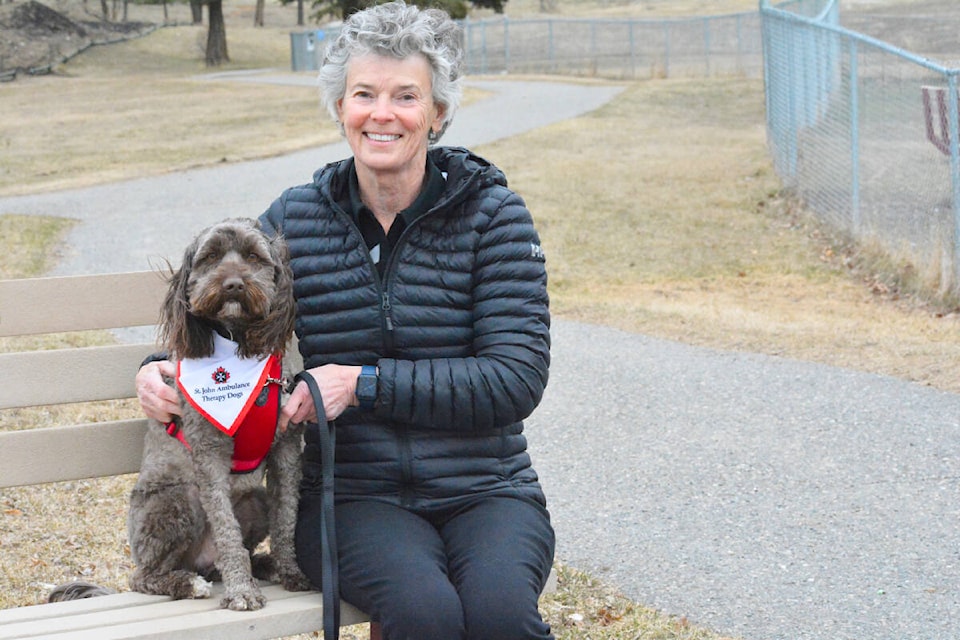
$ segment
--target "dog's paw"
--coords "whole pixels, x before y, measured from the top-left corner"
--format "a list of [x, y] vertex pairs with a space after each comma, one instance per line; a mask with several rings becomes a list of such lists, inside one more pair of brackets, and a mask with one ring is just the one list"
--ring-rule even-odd
[[192, 593], [191, 598], [198, 599], [206, 598], [210, 597], [212, 589], [212, 583], [198, 575], [192, 579], [191, 583]]
[[220, 603], [221, 608], [237, 611], [253, 611], [261, 609], [266, 605], [266, 599], [262, 594], [256, 583], [250, 583], [245, 589], [238, 591], [228, 591], [224, 596]]
[[314, 588], [309, 579], [295, 566], [292, 571], [285, 572], [281, 572], [278, 577], [278, 581], [286, 591], [308, 591]]

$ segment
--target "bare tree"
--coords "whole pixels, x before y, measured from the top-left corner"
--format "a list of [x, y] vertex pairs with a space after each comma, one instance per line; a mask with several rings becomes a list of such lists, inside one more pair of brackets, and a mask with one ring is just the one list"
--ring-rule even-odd
[[208, 9], [208, 35], [206, 47], [206, 66], [218, 66], [225, 62], [229, 62], [223, 11], [222, 0], [211, 0], [207, 3]]
[[202, 23], [202, 7], [203, 3], [202, 0], [190, 0], [191, 13], [192, 19], [192, 24], [196, 25]]

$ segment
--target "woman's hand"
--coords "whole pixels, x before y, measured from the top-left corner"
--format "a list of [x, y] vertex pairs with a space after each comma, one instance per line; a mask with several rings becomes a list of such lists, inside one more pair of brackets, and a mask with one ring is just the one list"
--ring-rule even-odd
[[[324, 419], [328, 421], [335, 420], [348, 406], [357, 406], [356, 393], [357, 379], [363, 367], [328, 364], [307, 371], [315, 380], [320, 391], [326, 415]], [[300, 381], [291, 394], [281, 411], [279, 425], [281, 432], [285, 431], [289, 423], [316, 422], [317, 418], [315, 409], [309, 389], [305, 382]]]
[[172, 362], [164, 360], [151, 362], [141, 367], [135, 379], [135, 383], [138, 400], [145, 415], [162, 423], [168, 423], [177, 415], [181, 414], [179, 399], [177, 392], [164, 381], [164, 377], [169, 379], [176, 377], [176, 365]]

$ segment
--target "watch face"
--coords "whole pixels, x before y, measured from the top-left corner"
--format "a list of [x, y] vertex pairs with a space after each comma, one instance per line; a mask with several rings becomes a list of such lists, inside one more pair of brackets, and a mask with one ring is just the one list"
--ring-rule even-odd
[[357, 381], [356, 396], [362, 408], [368, 409], [372, 409], [377, 397], [377, 387], [378, 379], [376, 374], [369, 374], [365, 373], [360, 375]]
[[377, 376], [361, 375], [358, 379], [356, 394], [361, 400], [372, 400], [376, 398], [377, 392]]

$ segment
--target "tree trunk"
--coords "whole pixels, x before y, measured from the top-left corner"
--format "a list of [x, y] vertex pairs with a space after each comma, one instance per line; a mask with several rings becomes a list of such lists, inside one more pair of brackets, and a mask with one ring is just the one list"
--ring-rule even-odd
[[264, 22], [265, 0], [257, 0], [255, 8], [254, 25], [256, 27], [264, 27]]
[[101, 8], [104, 21], [109, 21], [109, 6], [107, 0], [101, 0]]
[[206, 48], [206, 66], [216, 66], [229, 61], [222, 4], [222, 0], [211, 0], [208, 4], [208, 36]]
[[202, 23], [202, 3], [198, 0], [190, 0], [191, 13], [192, 19], [192, 24], [197, 25]]
[[297, 0], [297, 26], [304, 26], [304, 11], [303, 0]]
[[365, 7], [363, 0], [343, 0], [342, 5], [342, 17], [344, 21], [351, 15], [364, 9]]

